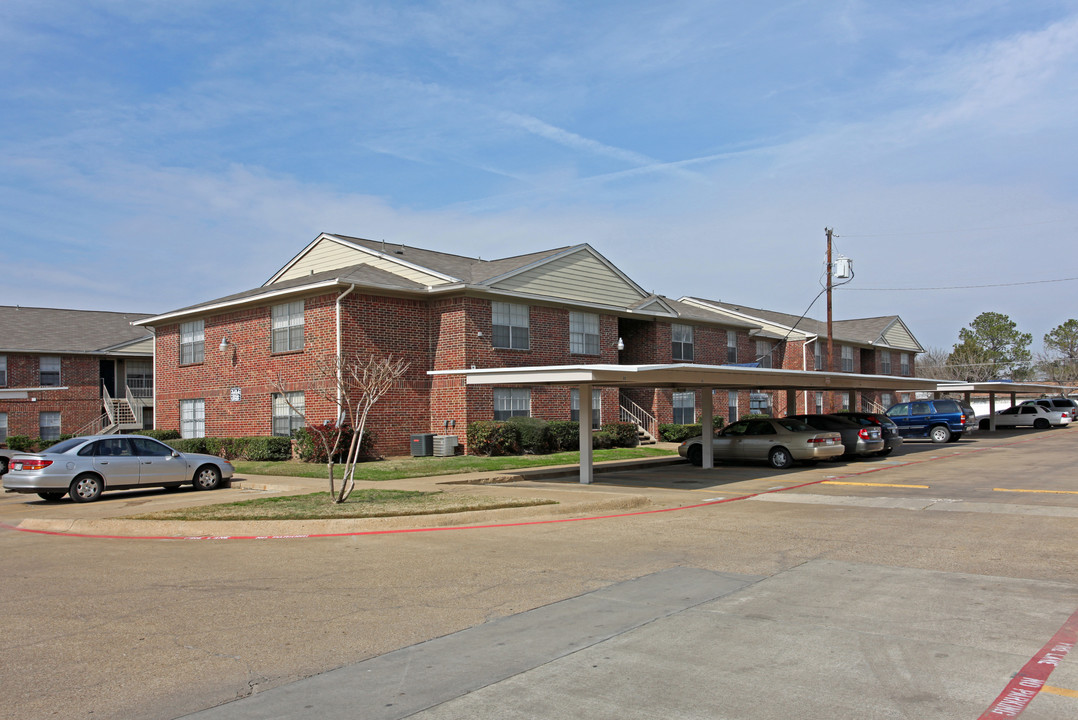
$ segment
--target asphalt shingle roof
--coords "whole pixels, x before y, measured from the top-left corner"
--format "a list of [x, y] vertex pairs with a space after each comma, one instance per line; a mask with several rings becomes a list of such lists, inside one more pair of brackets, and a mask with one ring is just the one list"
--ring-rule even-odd
[[[828, 336], [826, 322], [813, 319], [808, 317], [800, 318], [796, 315], [737, 305], [730, 303], [699, 298], [693, 298], [719, 307], [770, 322], [790, 327], [796, 323], [796, 329], [824, 337]], [[880, 317], [833, 321], [834, 340], [863, 344], [872, 344], [879, 340], [882, 332], [899, 317], [894, 315]]]
[[82, 353], [99, 353], [108, 348], [153, 337], [146, 328], [133, 326], [131, 322], [152, 316], [148, 314], [7, 306], [0, 306], [0, 351], [15, 352]]

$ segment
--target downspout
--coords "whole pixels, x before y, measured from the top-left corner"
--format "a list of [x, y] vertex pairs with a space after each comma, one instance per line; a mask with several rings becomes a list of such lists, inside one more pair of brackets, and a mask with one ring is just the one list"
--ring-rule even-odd
[[[341, 310], [342, 304], [342, 300], [355, 289], [355, 284], [351, 284], [348, 289], [338, 296], [335, 309], [336, 315], [336, 357], [338, 370], [340, 369], [343, 350]], [[340, 378], [337, 378], [337, 402], [338, 412], [337, 421], [339, 424], [342, 420], [341, 415], [343, 411], [343, 399]]]
[[[803, 356], [802, 361], [802, 369], [807, 369], [807, 349], [808, 341], [806, 340], [802, 345], [802, 352]], [[808, 390], [803, 391], [805, 413], [809, 415], [810, 411]]]

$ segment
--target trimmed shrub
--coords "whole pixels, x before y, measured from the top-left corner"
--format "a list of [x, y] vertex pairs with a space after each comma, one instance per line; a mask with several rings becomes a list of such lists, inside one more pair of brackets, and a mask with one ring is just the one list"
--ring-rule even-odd
[[9, 448], [17, 452], [31, 452], [38, 446], [38, 439], [23, 435], [13, 435], [7, 437], [6, 442]]
[[659, 434], [661, 439], [666, 442], [681, 442], [694, 437], [700, 436], [702, 432], [702, 426], [699, 424], [687, 424], [661, 423], [659, 426]]
[[634, 447], [640, 442], [636, 425], [632, 423], [619, 421], [607, 423], [602, 425], [600, 431], [609, 433], [614, 437], [615, 441], [614, 447]]
[[207, 438], [189, 438], [185, 439], [182, 438], [166, 441], [166, 444], [181, 452], [196, 453], [208, 453]]
[[594, 433], [592, 437], [593, 441], [592, 443], [593, 449], [609, 449], [617, 446], [617, 442], [618, 438], [616, 434], [606, 430], [601, 430]]
[[502, 421], [475, 421], [467, 425], [467, 441], [470, 453], [486, 455], [512, 455], [520, 453], [521, 445], [518, 427]]
[[549, 429], [547, 421], [538, 418], [518, 416], [510, 418], [506, 422], [517, 429], [521, 448], [525, 454], [546, 454], [552, 451], [554, 447], [554, 441]]
[[548, 426], [554, 445], [554, 450], [558, 452], [569, 451], [574, 451], [579, 449], [579, 423], [575, 421], [556, 420], [548, 422]]
[[291, 438], [276, 436], [244, 437], [245, 441], [241, 456], [250, 461], [281, 461], [291, 459]]
[[[310, 425], [304, 428], [297, 429], [293, 434], [299, 459], [305, 462], [326, 464], [328, 460], [324, 445], [317, 435], [317, 432], [335, 433], [336, 424], [331, 421], [325, 423]], [[364, 431], [357, 455], [357, 461], [376, 459], [373, 449], [373, 440], [369, 431]], [[335, 458], [335, 462], [343, 462], [346, 458], [354, 432], [351, 426], [346, 424], [343, 429], [338, 452]]]
[[163, 442], [175, 439], [180, 439], [180, 433], [175, 430], [161, 430], [145, 429], [133, 434], [146, 436]]

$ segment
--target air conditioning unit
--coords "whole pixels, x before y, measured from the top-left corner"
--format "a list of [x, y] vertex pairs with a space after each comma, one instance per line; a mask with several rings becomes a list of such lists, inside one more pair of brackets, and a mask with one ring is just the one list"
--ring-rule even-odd
[[433, 452], [434, 456], [443, 457], [450, 457], [455, 455], [458, 442], [458, 436], [452, 435], [434, 435]]

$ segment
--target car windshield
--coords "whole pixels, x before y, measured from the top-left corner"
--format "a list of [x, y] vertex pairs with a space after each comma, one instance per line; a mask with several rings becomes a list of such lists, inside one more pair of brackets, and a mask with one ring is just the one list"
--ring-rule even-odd
[[810, 432], [814, 430], [806, 423], [800, 419], [792, 418], [784, 418], [780, 419], [776, 419], [775, 422], [785, 429], [794, 432]]
[[69, 438], [71, 439], [64, 440], [49, 447], [44, 450], [43, 453], [54, 454], [58, 454], [67, 452], [85, 443], [86, 438]]

